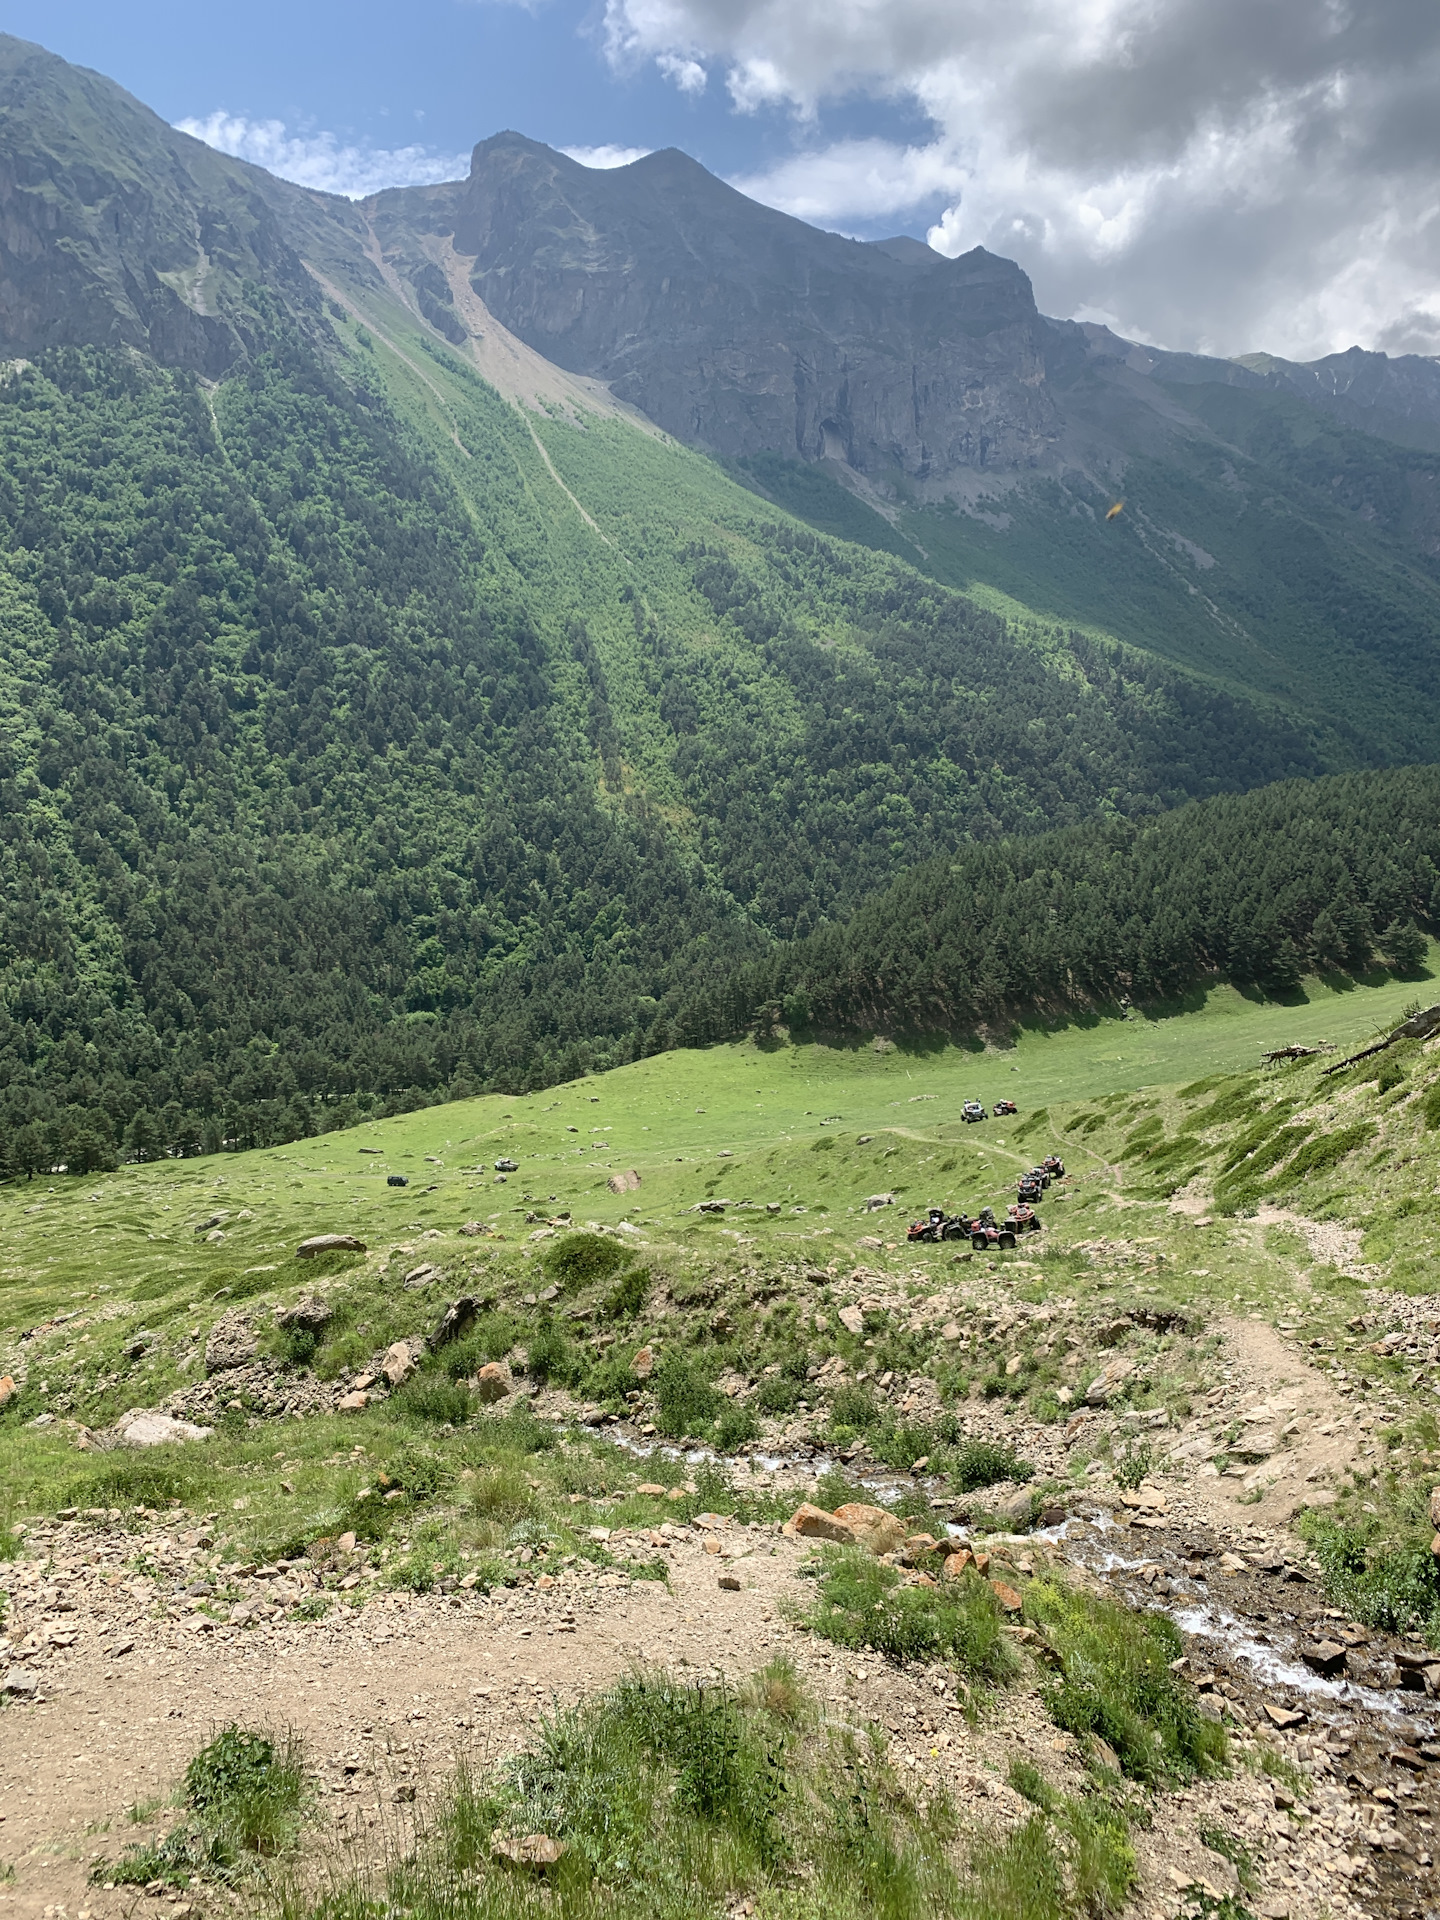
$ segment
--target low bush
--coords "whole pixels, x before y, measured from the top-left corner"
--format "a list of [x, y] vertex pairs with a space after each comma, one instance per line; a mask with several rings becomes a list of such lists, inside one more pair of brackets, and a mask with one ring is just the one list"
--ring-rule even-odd
[[724, 1397], [706, 1381], [695, 1366], [677, 1353], [666, 1354], [655, 1371], [656, 1425], [663, 1434], [673, 1438], [702, 1433], [713, 1424], [725, 1403]]
[[1010, 1450], [993, 1443], [976, 1441], [967, 1443], [957, 1449], [950, 1462], [950, 1478], [957, 1489], [963, 1492], [975, 1491], [991, 1485], [1009, 1481], [1024, 1483], [1033, 1477], [1034, 1468]]
[[623, 1245], [608, 1236], [589, 1232], [572, 1232], [564, 1236], [544, 1253], [541, 1263], [548, 1278], [568, 1291], [575, 1291], [609, 1277], [629, 1264], [630, 1252]]
[[1328, 1598], [1348, 1616], [1374, 1628], [1394, 1633], [1425, 1631], [1432, 1644], [1440, 1643], [1440, 1571], [1428, 1546], [1433, 1531], [1423, 1508], [1423, 1489], [1417, 1489], [1384, 1514], [1337, 1517], [1328, 1511], [1310, 1510], [1300, 1515], [1296, 1526], [1319, 1559]]
[[[339, 1920], [369, 1913], [404, 1913], [412, 1920], [539, 1920], [551, 1914], [585, 1920], [706, 1920], [741, 1908], [806, 1920], [917, 1920], [970, 1913], [949, 1853], [957, 1836], [953, 1814], [942, 1795], [922, 1811], [893, 1773], [878, 1743], [819, 1723], [790, 1666], [776, 1662], [744, 1688], [684, 1684], [663, 1674], [636, 1676], [542, 1722], [525, 1752], [485, 1774], [463, 1762], [432, 1812], [422, 1810], [413, 1837], [399, 1837], [375, 1880], [347, 1864], [325, 1890], [294, 1900], [290, 1920]], [[564, 1849], [548, 1872], [509, 1866], [505, 1852], [538, 1833]]]
[[391, 1417], [424, 1424], [462, 1426], [468, 1421], [473, 1408], [472, 1395], [463, 1383], [432, 1371], [427, 1371], [413, 1377], [395, 1392], [386, 1404], [386, 1412]]
[[862, 1550], [826, 1550], [822, 1558], [816, 1601], [805, 1616], [807, 1626], [842, 1647], [867, 1648], [894, 1661], [942, 1659], [954, 1665], [973, 1683], [998, 1686], [1016, 1671], [1016, 1659], [1003, 1632], [999, 1607], [988, 1583], [972, 1573], [938, 1587], [906, 1586], [898, 1570], [872, 1558]]
[[1060, 1674], [1043, 1689], [1047, 1707], [1057, 1725], [1081, 1737], [1096, 1736], [1112, 1747], [1125, 1774], [1148, 1785], [1213, 1773], [1223, 1764], [1227, 1745], [1222, 1727], [1201, 1714], [1189, 1687], [1169, 1669], [1185, 1648], [1178, 1627], [1163, 1613], [1135, 1613], [1114, 1602], [1048, 1581], [1034, 1581], [1025, 1591], [1026, 1614], [1043, 1628], [1049, 1645], [1060, 1661]]

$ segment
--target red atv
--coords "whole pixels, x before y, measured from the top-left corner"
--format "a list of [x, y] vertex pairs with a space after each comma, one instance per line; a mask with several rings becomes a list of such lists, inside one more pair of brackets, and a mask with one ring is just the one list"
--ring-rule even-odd
[[968, 1223], [972, 1248], [978, 1251], [1013, 1249], [1018, 1242], [1014, 1223], [1008, 1219], [1004, 1223], [984, 1222], [978, 1218]]
[[1017, 1104], [1011, 1099], [1001, 1099], [994, 1104], [992, 1108], [993, 1117], [1000, 1117], [1014, 1115], [1018, 1112]]
[[1063, 1162], [1058, 1155], [1047, 1155], [1042, 1164], [1043, 1170], [1053, 1179], [1065, 1178], [1066, 1170]]
[[1022, 1175], [1018, 1184], [1017, 1199], [1022, 1206], [1032, 1206], [1039, 1202], [1043, 1193], [1043, 1183], [1032, 1174]]
[[1022, 1202], [1007, 1208], [1006, 1225], [1019, 1234], [1042, 1231], [1042, 1221], [1031, 1205]]

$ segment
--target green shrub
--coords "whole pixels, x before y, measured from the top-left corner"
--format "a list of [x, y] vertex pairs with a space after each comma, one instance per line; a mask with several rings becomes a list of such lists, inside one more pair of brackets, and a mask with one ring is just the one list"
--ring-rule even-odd
[[633, 1319], [643, 1311], [650, 1284], [650, 1275], [646, 1269], [636, 1268], [624, 1274], [603, 1302], [602, 1313], [607, 1320], [616, 1321]]
[[1327, 1595], [1352, 1618], [1380, 1630], [1397, 1633], [1425, 1630], [1433, 1640], [1440, 1639], [1440, 1572], [1429, 1550], [1430, 1528], [1413, 1515], [1356, 1516], [1347, 1520], [1316, 1509], [1300, 1514], [1297, 1527], [1320, 1561]]
[[1361, 1121], [1333, 1133], [1317, 1136], [1299, 1151], [1275, 1184], [1288, 1183], [1309, 1174], [1326, 1171], [1352, 1152], [1375, 1137], [1378, 1130], [1372, 1121]]
[[188, 1764], [184, 1780], [185, 1800], [214, 1829], [222, 1829], [242, 1849], [265, 1855], [275, 1855], [294, 1840], [306, 1785], [302, 1753], [293, 1735], [279, 1741], [231, 1723]]
[[469, 1419], [474, 1404], [465, 1384], [428, 1371], [414, 1376], [400, 1387], [386, 1404], [387, 1414], [393, 1417], [421, 1423], [463, 1426]]
[[805, 1393], [803, 1383], [795, 1379], [786, 1372], [761, 1379], [752, 1398], [752, 1404], [760, 1411], [771, 1413], [783, 1413], [793, 1411]]
[[867, 1431], [875, 1426], [881, 1418], [880, 1410], [870, 1392], [862, 1386], [847, 1384], [837, 1389], [832, 1399], [831, 1416], [834, 1423], [860, 1431]]
[[1108, 1600], [1046, 1581], [1035, 1581], [1026, 1590], [1026, 1614], [1042, 1627], [1060, 1663], [1060, 1677], [1044, 1687], [1046, 1705], [1057, 1725], [1080, 1736], [1095, 1735], [1109, 1743], [1126, 1774], [1147, 1784], [1212, 1773], [1223, 1763], [1226, 1743], [1221, 1726], [1201, 1715], [1187, 1686], [1169, 1668], [1184, 1650], [1180, 1632], [1166, 1614], [1135, 1613]]
[[576, 1361], [565, 1335], [553, 1322], [548, 1321], [541, 1324], [527, 1342], [527, 1372], [538, 1382], [547, 1383], [553, 1380], [568, 1385], [576, 1376]]
[[670, 1437], [700, 1434], [712, 1424], [725, 1404], [723, 1396], [680, 1354], [672, 1352], [664, 1356], [654, 1375], [657, 1407], [656, 1424], [660, 1431]]
[[968, 1492], [1006, 1481], [1025, 1483], [1033, 1477], [1033, 1467], [1008, 1449], [993, 1443], [974, 1441], [961, 1446], [954, 1455], [950, 1465], [950, 1478], [959, 1490]]
[[568, 1291], [576, 1291], [606, 1278], [628, 1265], [630, 1257], [629, 1251], [612, 1237], [589, 1232], [573, 1232], [564, 1236], [545, 1252], [540, 1263], [550, 1280]]
[[761, 1432], [761, 1424], [752, 1406], [732, 1404], [723, 1407], [714, 1428], [715, 1443], [720, 1451], [730, 1453], [758, 1439]]
[[1428, 1089], [1422, 1104], [1422, 1115], [1425, 1127], [1430, 1130], [1440, 1129], [1440, 1077]]
[[1015, 1671], [1015, 1658], [1004, 1635], [998, 1604], [987, 1582], [971, 1573], [937, 1588], [904, 1586], [899, 1572], [859, 1549], [827, 1550], [823, 1554], [816, 1600], [805, 1621], [819, 1635], [845, 1647], [866, 1647], [894, 1661], [943, 1659], [955, 1664], [971, 1681], [998, 1685]]

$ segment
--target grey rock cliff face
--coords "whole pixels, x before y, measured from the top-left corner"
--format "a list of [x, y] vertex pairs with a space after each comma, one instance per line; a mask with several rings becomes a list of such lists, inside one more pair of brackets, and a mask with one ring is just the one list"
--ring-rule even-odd
[[255, 286], [267, 286], [293, 314], [318, 311], [317, 289], [285, 231], [274, 201], [304, 202], [306, 196], [177, 132], [113, 83], [10, 36], [0, 36], [0, 356], [31, 356], [52, 347], [89, 345], [133, 347], [166, 364], [217, 377], [247, 353], [257, 330], [251, 303]]
[[502, 134], [476, 147], [469, 182], [455, 209], [454, 246], [473, 264], [472, 283], [494, 316], [529, 345], [568, 370], [600, 378], [676, 437], [733, 458], [768, 449], [803, 459], [839, 458], [865, 474], [929, 477], [960, 467], [1010, 469], [1040, 464], [1059, 433], [1058, 414], [1045, 380], [1045, 331], [1027, 277], [1016, 265], [978, 249], [954, 262], [914, 245], [897, 253], [823, 232], [748, 200], [674, 149], [609, 172], [592, 171], [516, 134]]

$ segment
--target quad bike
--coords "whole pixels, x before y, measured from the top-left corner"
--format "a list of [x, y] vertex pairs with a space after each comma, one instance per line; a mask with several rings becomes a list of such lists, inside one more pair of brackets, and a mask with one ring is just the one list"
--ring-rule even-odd
[[991, 1110], [994, 1117], [1001, 1117], [1009, 1115], [1015, 1115], [1018, 1111], [1017, 1105], [1013, 1100], [1001, 1099], [994, 1104]]
[[969, 1223], [972, 1248], [977, 1251], [1000, 1249], [1013, 1249], [1018, 1242], [1014, 1224], [1008, 1220], [1004, 1223], [991, 1222], [986, 1224], [977, 1219]]
[[984, 1104], [976, 1100], [968, 1100], [963, 1103], [961, 1115], [962, 1121], [969, 1123], [983, 1122], [987, 1117]]
[[1049, 1188], [1052, 1176], [1043, 1164], [1033, 1167], [1025, 1177], [1032, 1182], [1038, 1182], [1044, 1190]]
[[907, 1241], [911, 1243], [934, 1243], [966, 1237], [969, 1223], [962, 1217], [948, 1218], [940, 1208], [930, 1208], [925, 1219], [911, 1224], [907, 1231]]
[[1017, 1201], [1023, 1206], [1032, 1206], [1040, 1201], [1044, 1192], [1040, 1182], [1025, 1175], [1020, 1181], [1017, 1190]]
[[1047, 1155], [1042, 1164], [1044, 1169], [1052, 1179], [1060, 1179], [1065, 1177], [1066, 1170], [1063, 1162], [1058, 1155]]
[[1031, 1205], [1022, 1202], [1007, 1208], [1006, 1225], [1018, 1234], [1042, 1231], [1042, 1223]]

